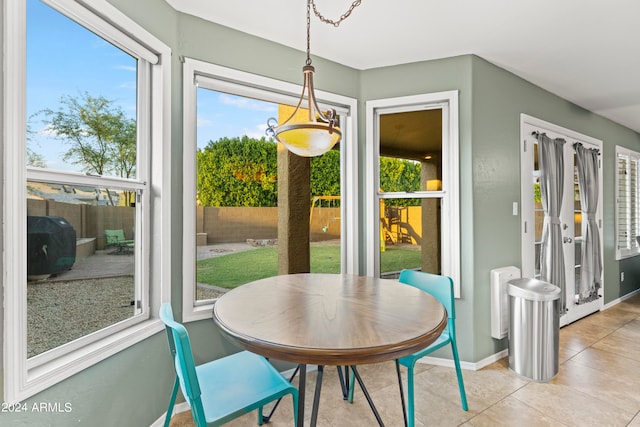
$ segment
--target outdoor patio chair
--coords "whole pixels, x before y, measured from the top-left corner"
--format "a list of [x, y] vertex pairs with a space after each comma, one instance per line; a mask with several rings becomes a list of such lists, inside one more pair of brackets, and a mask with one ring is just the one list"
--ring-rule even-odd
[[109, 230], [105, 229], [104, 231], [106, 242], [106, 246], [115, 248], [109, 254], [129, 254], [133, 252], [134, 244], [134, 240], [127, 240], [125, 237], [124, 230], [120, 229], [114, 230]]
[[170, 304], [164, 303], [160, 310], [160, 317], [165, 325], [171, 355], [173, 359], [176, 377], [167, 411], [164, 426], [168, 427], [179, 386], [191, 410], [196, 427], [221, 425], [258, 408], [258, 424], [263, 425], [263, 406], [288, 394], [292, 395], [294, 415], [294, 423], [297, 418], [298, 390], [288, 381], [263, 357], [250, 352], [244, 351], [196, 366], [194, 361], [188, 333], [183, 325], [174, 320]]

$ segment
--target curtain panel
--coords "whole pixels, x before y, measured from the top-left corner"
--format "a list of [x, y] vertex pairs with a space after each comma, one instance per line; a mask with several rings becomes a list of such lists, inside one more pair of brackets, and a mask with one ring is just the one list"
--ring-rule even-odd
[[566, 289], [565, 266], [563, 247], [562, 225], [560, 219], [560, 212], [563, 200], [564, 166], [564, 145], [566, 141], [560, 138], [552, 139], [543, 133], [535, 134], [539, 144], [539, 159], [541, 200], [544, 213], [544, 219], [541, 243], [540, 262], [541, 280], [548, 282], [557, 286], [561, 289], [559, 309], [562, 315], [566, 310]]

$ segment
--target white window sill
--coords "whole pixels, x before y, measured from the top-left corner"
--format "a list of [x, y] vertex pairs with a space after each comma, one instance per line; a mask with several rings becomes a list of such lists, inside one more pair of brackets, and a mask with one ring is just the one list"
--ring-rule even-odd
[[13, 396], [8, 396], [7, 403], [16, 403], [34, 395], [59, 382], [70, 377], [91, 366], [96, 364], [109, 357], [150, 337], [163, 330], [164, 326], [159, 319], [151, 319], [139, 323], [122, 331], [116, 333], [106, 338], [66, 354], [39, 366], [28, 369], [26, 383], [16, 387], [8, 387], [18, 392]]

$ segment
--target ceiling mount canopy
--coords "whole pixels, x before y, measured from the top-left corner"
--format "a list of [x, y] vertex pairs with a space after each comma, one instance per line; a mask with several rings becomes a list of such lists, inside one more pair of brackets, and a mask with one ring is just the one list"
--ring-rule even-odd
[[[302, 93], [293, 113], [282, 124], [278, 124], [277, 119], [272, 117], [267, 122], [268, 127], [266, 133], [282, 143], [288, 150], [297, 155], [307, 157], [319, 156], [332, 149], [335, 144], [340, 141], [342, 134], [340, 129], [337, 125], [338, 118], [335, 109], [329, 109], [323, 113], [317, 103], [314, 92], [313, 76], [314, 70], [310, 56], [310, 11], [313, 6], [314, 13], [322, 22], [330, 24], [336, 27], [350, 15], [354, 8], [360, 5], [361, 0], [354, 1], [346, 12], [337, 20], [327, 19], [319, 12], [313, 0], [307, 0], [306, 26], [307, 32], [307, 55], [303, 71], [303, 86]], [[306, 97], [306, 114], [299, 113]]]

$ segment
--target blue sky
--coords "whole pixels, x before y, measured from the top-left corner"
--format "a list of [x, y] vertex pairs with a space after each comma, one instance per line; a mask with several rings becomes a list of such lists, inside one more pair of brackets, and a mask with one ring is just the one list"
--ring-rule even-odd
[[[27, 0], [27, 117], [31, 131], [29, 146], [35, 152], [43, 155], [49, 169], [78, 170], [75, 165], [65, 163], [61, 157], [69, 146], [53, 137], [44, 122], [45, 116], [36, 114], [46, 108], [58, 110], [62, 95], [77, 97], [86, 92], [95, 97], [101, 96], [110, 100], [128, 116], [135, 117], [136, 105], [136, 61], [129, 55], [37, 0]], [[277, 114], [277, 107], [273, 104], [202, 89], [198, 89], [198, 146], [203, 147], [210, 140], [245, 135], [258, 138], [264, 136], [267, 119]]]

